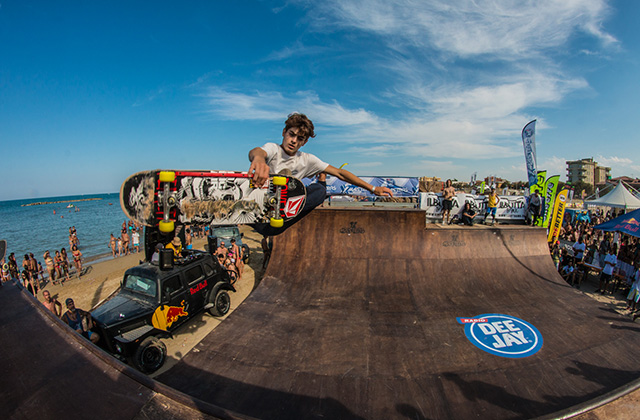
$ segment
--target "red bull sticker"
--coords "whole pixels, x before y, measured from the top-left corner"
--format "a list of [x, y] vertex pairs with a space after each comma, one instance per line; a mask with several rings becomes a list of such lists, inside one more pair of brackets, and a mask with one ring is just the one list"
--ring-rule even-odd
[[155, 328], [166, 331], [170, 328], [172, 324], [178, 320], [182, 316], [188, 316], [188, 313], [185, 309], [185, 303], [183, 300], [181, 303], [182, 306], [167, 306], [163, 305], [157, 308], [154, 313], [152, 317], [152, 324]]
[[521, 358], [528, 357], [536, 353], [542, 348], [543, 340], [541, 333], [531, 324], [521, 319], [509, 315], [497, 314], [484, 314], [469, 318], [457, 318], [458, 323], [464, 325], [465, 335], [472, 344], [484, 351], [497, 356], [509, 358]]

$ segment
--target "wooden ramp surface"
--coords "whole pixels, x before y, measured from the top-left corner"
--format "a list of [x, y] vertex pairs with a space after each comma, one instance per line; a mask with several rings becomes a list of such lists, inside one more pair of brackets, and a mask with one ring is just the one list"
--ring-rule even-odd
[[[158, 378], [164, 383], [193, 396], [232, 411], [265, 419], [491, 419], [528, 418], [547, 415], [590, 401], [640, 377], [640, 327], [568, 286], [558, 275], [549, 257], [544, 230], [527, 227], [487, 229], [425, 229], [424, 212], [412, 211], [318, 209], [276, 240], [272, 258], [264, 281], [236, 311], [173, 368]], [[545, 341], [540, 351], [526, 358], [508, 358], [492, 355], [471, 344], [457, 318], [494, 313], [511, 315], [535, 325]]]
[[[99, 419], [190, 418], [331, 419], [504, 419], [549, 416], [578, 407], [587, 408], [640, 378], [640, 327], [566, 285], [556, 273], [547, 250], [543, 230], [521, 227], [452, 229], [424, 228], [424, 212], [416, 211], [318, 209], [278, 238], [266, 277], [247, 300], [172, 369], [153, 381], [112, 359], [43, 311], [43, 307], [14, 285], [5, 283], [0, 292], [0, 418], [41, 419], [66, 417]], [[498, 357], [472, 345], [457, 319], [493, 313], [504, 314], [526, 320], [539, 330], [545, 343], [537, 353], [525, 358]]]

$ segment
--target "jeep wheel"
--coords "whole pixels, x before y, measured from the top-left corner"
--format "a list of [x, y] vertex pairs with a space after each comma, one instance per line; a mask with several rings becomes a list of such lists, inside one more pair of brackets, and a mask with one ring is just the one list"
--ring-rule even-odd
[[228, 294], [225, 290], [219, 290], [215, 296], [214, 300], [210, 303], [213, 303], [213, 307], [209, 309], [210, 314], [217, 317], [226, 315], [229, 312], [231, 304], [230, 298]]
[[164, 363], [167, 351], [165, 344], [161, 341], [154, 337], [151, 336], [144, 339], [136, 351], [133, 360], [135, 367], [142, 372], [149, 374], [154, 372], [160, 368]]
[[250, 251], [248, 245], [244, 244], [242, 245], [243, 251], [243, 261], [246, 265], [248, 263]]

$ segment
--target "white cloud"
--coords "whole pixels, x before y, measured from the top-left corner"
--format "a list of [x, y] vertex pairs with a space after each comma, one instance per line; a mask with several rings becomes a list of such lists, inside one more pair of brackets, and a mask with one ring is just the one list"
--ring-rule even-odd
[[318, 2], [302, 1], [309, 8], [310, 24], [320, 30], [325, 30], [327, 26], [355, 29], [384, 36], [391, 43], [400, 43], [428, 48], [462, 57], [490, 54], [509, 60], [564, 45], [576, 31], [588, 33], [605, 44], [616, 43], [616, 39], [602, 29], [602, 23], [608, 12], [607, 2], [603, 0], [540, 0], [532, 2], [516, 2], [512, 0], [498, 0], [484, 1], [472, 0], [444, 1], [428, 0], [422, 1], [408, 0], [391, 2], [384, 0], [339, 0]]

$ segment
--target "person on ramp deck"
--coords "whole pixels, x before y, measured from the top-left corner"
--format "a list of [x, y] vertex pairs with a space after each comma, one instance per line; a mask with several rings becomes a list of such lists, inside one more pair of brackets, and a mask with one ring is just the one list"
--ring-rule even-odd
[[274, 236], [283, 232], [289, 227], [304, 217], [316, 207], [323, 203], [326, 196], [326, 184], [323, 177], [329, 174], [351, 184], [365, 189], [378, 196], [393, 196], [392, 191], [385, 187], [374, 187], [345, 169], [339, 169], [324, 162], [311, 154], [298, 151], [310, 138], [315, 137], [313, 124], [305, 114], [294, 113], [289, 115], [282, 133], [283, 139], [281, 145], [274, 143], [267, 143], [263, 146], [252, 149], [249, 153], [250, 166], [249, 171], [255, 185], [260, 188], [268, 179], [270, 174], [289, 175], [300, 179], [319, 175], [319, 181], [308, 186], [306, 202], [301, 212], [294, 218], [285, 222], [283, 228], [274, 228], [265, 223], [255, 224], [254, 228], [263, 235]]

